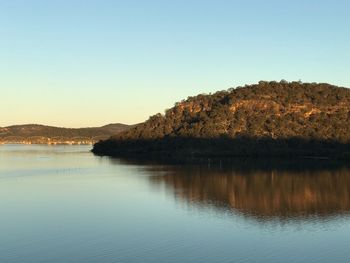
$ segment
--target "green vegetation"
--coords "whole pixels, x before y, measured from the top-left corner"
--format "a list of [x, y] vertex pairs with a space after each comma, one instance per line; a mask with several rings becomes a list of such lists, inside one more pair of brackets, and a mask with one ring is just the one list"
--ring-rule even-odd
[[349, 156], [350, 130], [350, 90], [327, 84], [292, 82], [268, 82], [262, 81], [258, 84], [221, 91], [211, 95], [202, 94], [177, 103], [163, 114], [157, 114], [151, 117], [144, 123], [110, 138], [95, 145], [93, 151], [98, 154], [119, 155], [152, 154], [183, 155], [206, 155], [259, 156], [263, 155], [282, 156], [323, 156], [344, 158]]

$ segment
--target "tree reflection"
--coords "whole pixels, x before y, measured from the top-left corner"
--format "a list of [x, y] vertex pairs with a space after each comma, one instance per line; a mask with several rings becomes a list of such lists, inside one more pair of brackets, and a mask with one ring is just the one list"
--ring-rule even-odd
[[208, 206], [228, 210], [235, 213], [240, 213], [257, 218], [277, 218], [281, 219], [296, 218], [302, 218], [312, 216], [327, 217], [348, 213], [350, 209], [350, 169], [345, 165], [318, 160], [307, 163], [279, 162], [243, 162], [239, 161], [226, 163], [217, 162], [205, 163], [175, 165], [148, 163], [147, 169], [152, 173], [149, 179], [152, 184], [158, 186], [163, 185], [174, 195], [176, 199], [193, 205]]

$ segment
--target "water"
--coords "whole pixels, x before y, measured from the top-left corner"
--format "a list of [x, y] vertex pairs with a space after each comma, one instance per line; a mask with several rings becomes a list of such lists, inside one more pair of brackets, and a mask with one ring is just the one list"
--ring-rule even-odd
[[310, 166], [298, 164], [236, 161], [231, 163], [209, 162], [192, 165], [175, 165], [167, 163], [121, 160], [94, 156], [89, 151], [89, 146], [43, 146], [1, 145], [0, 153], [0, 262], [199, 262], [350, 262], [350, 171], [347, 165], [329, 164], [319, 161]]

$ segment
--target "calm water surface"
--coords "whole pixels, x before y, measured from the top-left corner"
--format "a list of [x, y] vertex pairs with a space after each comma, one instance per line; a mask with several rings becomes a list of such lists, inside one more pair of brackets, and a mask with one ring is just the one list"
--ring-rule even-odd
[[325, 165], [322, 160], [311, 168], [292, 165], [280, 166], [268, 163], [262, 165], [236, 162], [229, 164], [208, 163], [200, 165], [176, 165], [122, 160], [94, 156], [89, 152], [90, 146], [45, 146], [1, 145], [0, 153], [0, 262], [204, 262], [350, 262], [350, 170], [343, 165]]

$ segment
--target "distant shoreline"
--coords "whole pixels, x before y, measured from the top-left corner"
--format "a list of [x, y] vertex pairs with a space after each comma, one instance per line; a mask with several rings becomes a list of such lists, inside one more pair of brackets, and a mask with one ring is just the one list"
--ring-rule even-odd
[[66, 142], [48, 143], [41, 143], [23, 142], [0, 142], [0, 145], [48, 145], [52, 146], [59, 145], [92, 145], [96, 142], [84, 143], [75, 142], [71, 143]]
[[4, 127], [0, 127], [0, 144], [39, 144], [54, 145], [58, 144], [69, 145], [91, 145], [101, 140], [108, 139], [110, 136], [115, 135], [134, 126], [117, 123], [114, 124], [109, 124], [101, 127], [79, 128], [73, 128], [75, 129], [32, 124], [16, 125]]

